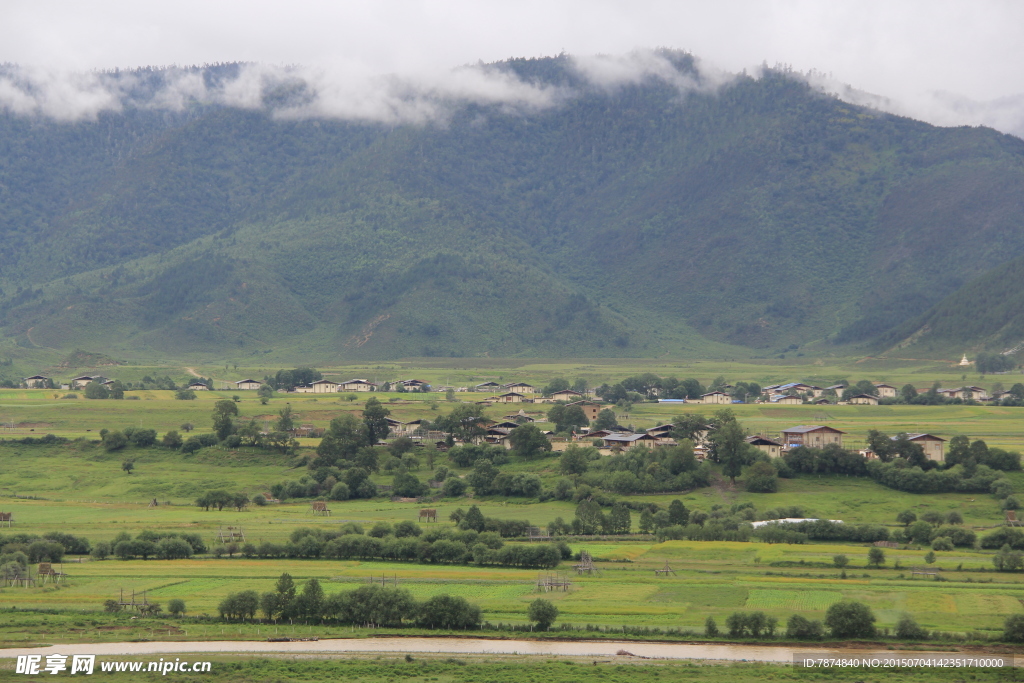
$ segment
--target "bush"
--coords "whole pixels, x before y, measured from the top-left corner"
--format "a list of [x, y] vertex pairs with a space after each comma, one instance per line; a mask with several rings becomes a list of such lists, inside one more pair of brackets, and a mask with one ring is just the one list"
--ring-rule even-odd
[[464, 495], [468, 485], [461, 479], [457, 477], [449, 477], [444, 480], [442, 490], [444, 497], [460, 497]]
[[102, 443], [105, 450], [111, 452], [122, 449], [128, 444], [128, 440], [122, 432], [118, 431], [108, 432], [102, 437]]
[[1011, 642], [1024, 642], [1024, 614], [1014, 614], [1006, 618], [1004, 625], [1003, 640]]
[[177, 538], [163, 538], [157, 545], [157, 556], [161, 559], [165, 559], [169, 560], [176, 559], [185, 559], [190, 558], [193, 554], [193, 549], [191, 545], [183, 539]]
[[787, 629], [786, 633], [787, 637], [799, 639], [819, 639], [823, 637], [823, 626], [821, 622], [816, 620], [809, 620], [802, 616], [798, 615], [792, 615], [787, 622]]
[[426, 628], [439, 628], [455, 630], [463, 630], [478, 627], [481, 621], [480, 608], [471, 604], [464, 598], [460, 596], [438, 595], [429, 599], [421, 605], [418, 611], [417, 624]]
[[529, 604], [528, 613], [528, 619], [536, 623], [539, 630], [546, 631], [557, 618], [559, 613], [558, 608], [548, 600], [539, 598]]
[[347, 500], [350, 496], [350, 491], [348, 485], [343, 482], [338, 482], [330, 490], [330, 499], [340, 501]]
[[833, 604], [828, 608], [824, 622], [833, 638], [867, 638], [874, 637], [876, 633], [874, 623], [876, 619], [869, 607], [861, 603], [853, 601], [842, 601]]
[[111, 545], [107, 542], [98, 542], [93, 548], [90, 554], [95, 560], [103, 560], [110, 556], [111, 552]]
[[772, 464], [762, 461], [754, 464], [748, 469], [746, 479], [746, 489], [749, 492], [768, 493], [773, 493], [777, 491], [778, 487], [778, 478], [776, 469]]
[[896, 624], [895, 631], [896, 637], [902, 639], [924, 639], [928, 637], [928, 630], [918, 625], [914, 619], [908, 614], [903, 614]]
[[253, 504], [259, 507], [267, 506], [267, 501], [266, 497], [262, 494], [257, 494], [253, 496], [252, 501]]
[[931, 547], [933, 551], [952, 551], [954, 547], [952, 540], [948, 537], [944, 536], [940, 536], [933, 540]]
[[713, 617], [708, 616], [705, 622], [705, 635], [708, 637], [717, 637], [719, 634], [719, 630], [716, 622]]

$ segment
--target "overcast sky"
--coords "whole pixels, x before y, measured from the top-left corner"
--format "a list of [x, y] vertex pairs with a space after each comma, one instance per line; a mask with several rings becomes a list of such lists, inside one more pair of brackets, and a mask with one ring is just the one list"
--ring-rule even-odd
[[419, 75], [443, 72], [457, 65], [517, 56], [546, 56], [565, 51], [575, 55], [622, 54], [638, 48], [667, 47], [685, 49], [719, 68], [736, 71], [762, 64], [785, 63], [800, 71], [817, 70], [858, 89], [890, 98], [887, 108], [941, 124], [984, 123], [1018, 135], [1024, 132], [1024, 1], [775, 0], [633, 1], [591, 0], [441, 1], [215, 0], [95, 0], [91, 2], [44, 0], [1, 0], [0, 5], [0, 61], [77, 70], [150, 65], [184, 65], [243, 60], [280, 65], [302, 64], [345, 73]]

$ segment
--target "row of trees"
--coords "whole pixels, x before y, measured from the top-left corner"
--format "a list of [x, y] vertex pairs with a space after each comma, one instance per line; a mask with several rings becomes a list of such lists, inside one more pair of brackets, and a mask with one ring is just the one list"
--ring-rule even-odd
[[364, 586], [357, 589], [326, 596], [318, 580], [314, 578], [307, 581], [299, 592], [290, 574], [285, 573], [277, 580], [274, 590], [260, 595], [255, 591], [245, 591], [227, 596], [217, 608], [222, 619], [234, 621], [253, 620], [259, 611], [268, 620], [295, 619], [372, 627], [400, 627], [410, 625], [433, 629], [463, 630], [478, 628], [481, 621], [480, 609], [459, 596], [439, 595], [422, 602], [416, 601], [408, 590], [385, 586]]

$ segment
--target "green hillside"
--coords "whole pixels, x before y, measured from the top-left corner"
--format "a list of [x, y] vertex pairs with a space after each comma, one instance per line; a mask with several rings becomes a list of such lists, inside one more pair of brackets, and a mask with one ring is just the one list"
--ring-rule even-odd
[[925, 313], [891, 330], [878, 341], [878, 346], [929, 351], [937, 349], [962, 349], [1002, 351], [1017, 348], [1024, 340], [1024, 258], [1017, 258], [990, 270], [943, 299]]
[[[434, 356], [642, 357], [667, 354], [768, 355], [806, 344], [858, 344], [875, 339], [914, 318], [981, 273], [1024, 253], [1024, 141], [986, 129], [945, 129], [856, 107], [816, 92], [798, 77], [780, 71], [738, 78], [716, 90], [684, 92], [654, 79], [608, 91], [587, 84], [567, 57], [502, 63], [525, 80], [559, 84], [573, 93], [560, 106], [526, 114], [472, 104], [456, 110], [444, 124], [393, 126], [326, 120], [281, 120], [269, 112], [198, 106], [176, 115], [142, 108], [71, 124], [0, 115], [0, 310], [4, 334], [22, 346], [181, 357], [200, 349], [242, 356], [268, 353], [334, 360]], [[669, 53], [679, 71], [694, 71], [689, 56]], [[232, 65], [207, 69], [207, 78], [231, 76]]]

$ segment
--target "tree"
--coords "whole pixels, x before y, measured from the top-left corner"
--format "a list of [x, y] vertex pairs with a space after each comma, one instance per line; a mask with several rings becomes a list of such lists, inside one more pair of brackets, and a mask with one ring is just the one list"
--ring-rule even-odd
[[842, 554], [837, 555], [833, 556], [833, 563], [836, 568], [844, 569], [848, 565], [849, 561], [846, 555]]
[[936, 556], [933, 551], [929, 551], [924, 557], [924, 559], [927, 564], [931, 564], [935, 562]]
[[651, 533], [653, 529], [653, 514], [649, 508], [644, 508], [641, 512], [639, 523], [639, 529], [641, 533]]
[[164, 435], [162, 439], [162, 443], [164, 447], [176, 450], [180, 448], [183, 442], [183, 440], [179, 433], [175, 430], [171, 430]]
[[575, 515], [575, 519], [579, 524], [581, 533], [589, 535], [598, 533], [605, 525], [604, 516], [598, 503], [592, 500], [584, 500], [579, 503], [576, 509]]
[[475, 504], [468, 509], [463, 520], [459, 524], [460, 528], [462, 527], [475, 530], [479, 532], [483, 532], [485, 527], [485, 520], [483, 514]]
[[716, 423], [717, 427], [710, 437], [718, 460], [722, 465], [722, 474], [729, 477], [734, 485], [736, 477], [740, 475], [743, 466], [747, 458], [747, 452], [751, 447], [745, 440], [745, 435], [739, 424], [735, 419], [731, 411], [727, 409], [719, 412], [716, 416]]
[[918, 395], [916, 388], [911, 384], [907, 384], [902, 387], [900, 391], [900, 395], [903, 400], [908, 403], [912, 402]]
[[631, 515], [629, 508], [622, 504], [615, 504], [607, 520], [607, 532], [613, 534], [627, 534], [631, 533], [632, 522]]
[[107, 432], [101, 436], [103, 446], [106, 451], [111, 452], [123, 449], [128, 443], [127, 437], [120, 431], [116, 431], [112, 432]]
[[181, 389], [176, 391], [175, 396], [175, 400], [196, 400], [196, 394], [194, 390], [188, 389]]
[[171, 599], [168, 603], [168, 612], [175, 617], [180, 617], [186, 613], [186, 606], [184, 600], [175, 598], [177, 599]]
[[787, 622], [786, 636], [790, 638], [803, 639], [820, 639], [823, 634], [822, 622], [809, 620], [800, 615], [793, 615]]
[[833, 638], [869, 638], [875, 636], [875, 617], [868, 606], [854, 601], [841, 601], [832, 604], [827, 610], [824, 622]]
[[1003, 640], [1011, 642], [1024, 642], [1024, 614], [1013, 614], [1006, 618], [1004, 622], [1004, 627]]
[[778, 484], [778, 479], [777, 472], [774, 466], [768, 462], [761, 461], [756, 463], [748, 469], [746, 483], [747, 492], [772, 493], [777, 492]]
[[370, 397], [364, 406], [363, 413], [363, 422], [366, 427], [367, 437], [371, 446], [386, 438], [389, 433], [390, 429], [387, 418], [390, 414], [390, 410], [383, 406], [376, 397]]
[[705, 635], [708, 637], [717, 637], [719, 634], [719, 629], [713, 617], [709, 616], [705, 622]]
[[562, 474], [575, 475], [580, 475], [586, 473], [589, 467], [590, 454], [594, 450], [590, 448], [583, 448], [576, 444], [571, 444], [561, 455], [559, 461], [559, 469]]
[[238, 407], [233, 401], [227, 400], [220, 400], [215, 403], [213, 414], [213, 429], [218, 439], [222, 441], [234, 432], [234, 425], [231, 418], [238, 415]]
[[596, 430], [610, 430], [615, 428], [618, 424], [617, 417], [612, 409], [605, 408], [601, 410], [595, 419], [592, 426]]
[[188, 433], [194, 429], [194, 425], [192, 423], [186, 422], [181, 425], [180, 424], [180, 429], [185, 432]]
[[292, 417], [292, 409], [289, 402], [279, 412], [279, 416], [274, 429], [279, 432], [291, 432], [294, 428], [294, 423]]
[[574, 431], [578, 428], [587, 426], [589, 422], [581, 406], [556, 404], [548, 412], [548, 420], [555, 424], [555, 431], [559, 433], [564, 432]]
[[135, 467], [134, 461], [130, 460], [126, 460], [122, 462], [121, 469], [130, 475]]
[[964, 521], [962, 515], [956, 511], [952, 511], [947, 514], [946, 519], [946, 523], [950, 525], [962, 525]]
[[319, 581], [315, 578], [310, 578], [303, 587], [302, 592], [296, 600], [296, 608], [297, 616], [305, 618], [318, 618], [322, 612], [324, 601], [324, 592]]
[[551, 443], [538, 427], [533, 424], [526, 424], [513, 429], [508, 437], [514, 451], [518, 456], [529, 459], [536, 457], [543, 453], [550, 452], [552, 448]]
[[558, 608], [549, 600], [539, 598], [530, 603], [528, 610], [528, 619], [537, 624], [537, 629], [541, 631], [546, 631], [554, 623], [558, 616], [559, 612]]
[[896, 517], [896, 521], [904, 526], [908, 526], [912, 523], [917, 521], [917, 517], [915, 513], [909, 510], [906, 510], [899, 513]]
[[110, 391], [100, 383], [95, 381], [90, 381], [86, 386], [84, 392], [85, 399], [106, 399], [110, 397]]
[[868, 566], [871, 567], [880, 568], [885, 562], [885, 553], [880, 547], [873, 547], [869, 549], [868, 558]]
[[353, 415], [346, 413], [332, 420], [317, 449], [317, 456], [310, 464], [310, 468], [315, 468], [335, 466], [339, 461], [349, 461], [354, 460], [361, 449], [370, 445], [367, 428], [365, 424], [356, 419]]
[[669, 521], [670, 525], [677, 525], [684, 526], [688, 524], [689, 520], [689, 512], [681, 500], [675, 499], [670, 504], [668, 509]]
[[421, 627], [460, 630], [470, 629], [479, 626], [481, 619], [479, 607], [471, 604], [464, 598], [460, 596], [437, 595], [424, 602], [419, 608], [417, 622]]
[[675, 417], [672, 421], [674, 428], [672, 432], [673, 439], [681, 440], [686, 439], [692, 441], [698, 441], [701, 434], [708, 431], [708, 420], [704, 415], [697, 413], [693, 413]]

